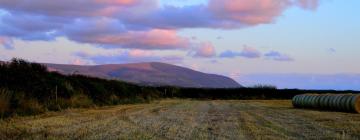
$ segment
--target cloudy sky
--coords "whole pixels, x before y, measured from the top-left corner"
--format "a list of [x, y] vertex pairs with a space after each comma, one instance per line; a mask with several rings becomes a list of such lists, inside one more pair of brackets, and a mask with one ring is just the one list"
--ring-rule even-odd
[[360, 60], [360, 15], [360, 0], [354, 0], [64, 0], [60, 1], [38, 0], [0, 0], [0, 60], [8, 60], [14, 57], [18, 57], [37, 62], [89, 65], [99, 64], [159, 61], [188, 67], [196, 70], [230, 76], [242, 84], [247, 85], [253, 85], [258, 83], [273, 84], [283, 88], [360, 89], [360, 65], [356, 63]]

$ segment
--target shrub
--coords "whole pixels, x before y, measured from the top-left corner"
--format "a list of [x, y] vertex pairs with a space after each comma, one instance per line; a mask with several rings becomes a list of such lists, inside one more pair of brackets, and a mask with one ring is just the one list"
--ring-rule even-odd
[[5, 89], [0, 89], [0, 118], [4, 118], [2, 117], [7, 116], [10, 110], [10, 105], [11, 95], [10, 91], [9, 91]]
[[120, 98], [114, 94], [113, 94], [109, 96], [109, 104], [114, 105], [120, 104]]
[[71, 107], [71, 103], [69, 99], [61, 98], [56, 99], [58, 100], [51, 100], [47, 102], [46, 107], [47, 107], [46, 109], [53, 111], [59, 111], [63, 109], [69, 108]]
[[19, 102], [19, 108], [17, 110], [17, 114], [22, 115], [34, 115], [39, 114], [45, 112], [46, 109], [45, 109], [43, 105], [39, 103], [36, 99], [24, 99]]
[[83, 94], [75, 94], [77, 95], [73, 95], [70, 99], [71, 107], [76, 107], [74, 108], [82, 107], [80, 108], [91, 107], [93, 104], [93, 102], [87, 95]]
[[260, 89], [277, 89], [277, 87], [273, 85], [265, 85], [259, 84], [254, 86], [251, 88]]

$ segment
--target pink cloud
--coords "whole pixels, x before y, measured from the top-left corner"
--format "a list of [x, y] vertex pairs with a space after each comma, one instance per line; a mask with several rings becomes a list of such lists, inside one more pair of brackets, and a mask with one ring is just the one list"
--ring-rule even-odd
[[151, 56], [155, 54], [149, 51], [147, 51], [136, 49], [134, 50], [130, 50], [129, 52], [129, 56], [134, 57], [142, 57]]
[[65, 26], [63, 30], [66, 36], [70, 39], [79, 42], [96, 44], [107, 47], [112, 48], [120, 48], [143, 49], [156, 49], [160, 50], [171, 49], [185, 49], [191, 45], [191, 40], [178, 35], [176, 30], [161, 29], [139, 30], [128, 30], [119, 20], [108, 18], [102, 17], [104, 18], [86, 19], [80, 19], [76, 20], [73, 24]]
[[319, 5], [319, 1], [317, 0], [298, 0], [297, 3], [299, 6], [305, 9], [307, 9], [316, 10]]
[[126, 8], [130, 6], [134, 6], [140, 3], [141, 0], [64, 0], [60, 1], [38, 0], [30, 0], [32, 1], [24, 0], [2, 0], [0, 3], [0, 8], [7, 9], [11, 11], [19, 11], [24, 13], [28, 13], [39, 14], [49, 16], [63, 16], [67, 17], [90, 16], [110, 16], [108, 15], [101, 15], [98, 13], [104, 13], [112, 15], [115, 13], [109, 13], [109, 11], [117, 12]]
[[0, 45], [2, 45], [6, 44], [7, 40], [7, 38], [5, 37], [1, 37], [0, 35]]
[[90, 0], [86, 1], [82, 0], [63, 0], [59, 2], [44, 0], [2, 0], [0, 3], [0, 8], [16, 14], [23, 14], [40, 15], [48, 17], [71, 17], [75, 19], [83, 17], [107, 17], [117, 19], [123, 22], [127, 26], [134, 26], [138, 28], [193, 28], [203, 27], [218, 28], [237, 28], [251, 25], [264, 24], [272, 22], [283, 13], [283, 11], [292, 6], [299, 6], [305, 9], [315, 9], [318, 5], [318, 0], [208, 0], [208, 5], [195, 5], [180, 7], [174, 7], [170, 6], [160, 7], [157, 0]]
[[302, 7], [304, 9], [315, 9], [318, 5], [318, 0], [208, 0], [208, 4], [204, 5], [195, 5], [180, 7], [170, 6], [166, 6], [148, 11], [146, 13], [134, 15], [135, 14], [127, 14], [120, 16], [122, 20], [129, 24], [134, 24], [138, 26], [143, 26], [153, 28], [178, 29], [181, 28], [200, 28], [204, 27], [209, 28], [218, 28], [227, 29], [242, 28], [261, 24], [265, 24], [275, 22], [277, 18], [283, 14], [283, 12], [291, 7], [298, 6]]
[[285, 0], [210, 0], [209, 5], [210, 12], [211, 12], [219, 19], [230, 22], [235, 22], [252, 25], [272, 22], [275, 18], [282, 14], [282, 13], [289, 5], [291, 1]]
[[194, 56], [195, 57], [214, 57], [216, 54], [216, 52], [214, 47], [211, 43], [207, 42], [205, 43], [201, 43], [199, 47], [197, 48], [196, 49]]
[[95, 2], [100, 3], [112, 4], [117, 5], [129, 5], [137, 3], [136, 2], [136, 0], [95, 0]]
[[12, 39], [8, 37], [0, 36], [0, 46], [6, 47], [4, 48], [7, 49], [13, 49], [13, 45], [12, 47], [13, 44], [13, 40]]
[[[160, 50], [171, 49], [185, 49], [196, 45], [195, 40], [182, 37], [177, 34], [177, 30], [189, 28], [215, 28], [230, 29], [247, 27], [274, 22], [284, 11], [292, 6], [299, 6], [305, 9], [315, 9], [318, 5], [318, 0], [208, 0], [208, 4], [193, 5], [180, 7], [168, 6], [159, 7], [159, 0], [64, 0], [60, 1], [42, 0], [0, 0], [0, 10], [6, 12], [0, 16], [0, 36], [7, 36], [18, 39], [27, 40], [53, 40], [58, 37], [65, 37], [76, 42], [87, 43], [102, 46], [117, 48], [146, 49], [156, 49]], [[215, 49], [208, 44], [206, 44], [198, 50], [197, 56], [210, 57], [214, 55]]]
[[90, 42], [98, 44], [103, 44], [117, 47], [116, 46], [124, 48], [145, 49], [149, 50], [150, 49], [183, 49], [187, 48], [190, 44], [189, 40], [185, 38], [178, 36], [175, 30], [174, 30], [152, 29], [154, 30], [146, 31], [131, 31], [122, 33], [110, 34], [92, 35], [85, 37], [84, 37], [83, 41]]
[[77, 59], [73, 60], [70, 64], [77, 65], [87, 65], [88, 63], [83, 60], [79, 59]]
[[178, 64], [182, 63], [183, 59], [183, 57], [176, 55], [168, 55], [160, 56], [153, 52], [154, 51], [146, 50], [119, 50], [113, 53], [97, 53], [91, 52], [93, 53], [83, 52], [79, 52], [74, 55], [78, 57], [80, 57], [82, 61], [83, 60], [89, 61], [95, 64], [116, 64], [120, 63], [139, 62], [164, 62]]
[[176, 32], [175, 30], [167, 30], [156, 29], [146, 32], [131, 32], [128, 34], [131, 41], [130, 45], [131, 44], [135, 44], [139, 43], [141, 45], [153, 46], [153, 47], [157, 46], [161, 47], [165, 46], [169, 47], [182, 48], [188, 47], [188, 43], [189, 44], [187, 39], [179, 37]]

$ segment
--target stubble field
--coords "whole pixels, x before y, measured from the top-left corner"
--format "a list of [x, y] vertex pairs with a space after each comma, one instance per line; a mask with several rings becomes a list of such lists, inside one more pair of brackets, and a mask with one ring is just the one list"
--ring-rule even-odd
[[291, 100], [218, 100], [212, 101], [182, 100], [169, 99], [154, 102], [149, 104], [127, 105], [122, 105], [110, 107], [103, 107], [95, 109], [72, 109], [59, 112], [51, 112], [41, 115], [29, 117], [16, 117], [0, 121], [0, 139], [157, 139], [246, 139], [252, 140], [255, 139], [360, 139], [360, 115], [348, 113], [296, 109], [292, 108]]

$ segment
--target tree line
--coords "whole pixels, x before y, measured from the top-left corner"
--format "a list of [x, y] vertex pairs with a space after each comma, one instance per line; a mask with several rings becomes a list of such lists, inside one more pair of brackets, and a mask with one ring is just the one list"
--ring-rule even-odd
[[290, 99], [296, 95], [306, 93], [329, 93], [356, 92], [354, 91], [337, 91], [311, 90], [285, 89], [281, 90], [270, 86], [258, 86], [251, 88], [221, 89], [191, 88], [174, 87], [168, 86], [157, 87], [143, 86], [131, 83], [115, 80], [102, 79], [98, 78], [80, 75], [65, 75], [55, 72], [49, 72], [46, 66], [36, 63], [31, 63], [21, 59], [12, 59], [10, 62], [0, 63], [0, 118], [16, 115], [33, 115], [48, 111], [56, 111], [68, 108], [89, 107], [111, 105], [137, 103], [145, 103], [164, 98], [185, 98], [209, 100], [218, 99]]

